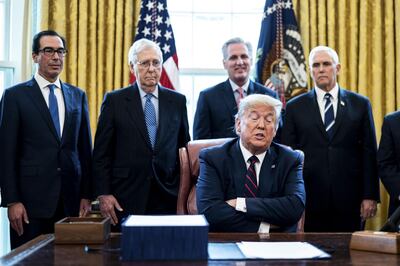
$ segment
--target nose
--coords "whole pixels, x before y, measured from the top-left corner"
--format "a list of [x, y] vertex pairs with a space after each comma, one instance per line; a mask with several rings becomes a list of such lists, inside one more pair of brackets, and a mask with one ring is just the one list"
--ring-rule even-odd
[[260, 129], [264, 129], [266, 124], [266, 121], [264, 119], [260, 118], [259, 120], [258, 118], [257, 128]]

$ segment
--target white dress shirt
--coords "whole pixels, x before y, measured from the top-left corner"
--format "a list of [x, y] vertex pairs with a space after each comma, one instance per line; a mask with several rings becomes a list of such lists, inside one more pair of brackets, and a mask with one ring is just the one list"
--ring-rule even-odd
[[[324, 97], [327, 92], [317, 87], [315, 87], [316, 95], [320, 113], [323, 123], [325, 122], [325, 112], [324, 112], [326, 100]], [[334, 116], [336, 119], [337, 110], [338, 104], [337, 106], [338, 101], [338, 97], [339, 89], [337, 82], [335, 86], [331, 91], [329, 91], [330, 96], [331, 94], [331, 101], [333, 105], [334, 112]]]
[[[264, 159], [266, 155], [266, 151], [260, 154], [256, 155], [255, 155], [258, 159], [260, 161], [255, 163], [255, 169], [256, 173], [257, 185], [259, 184], [259, 176], [262, 164]], [[240, 140], [239, 142], [241, 151], [245, 160], [246, 166], [247, 169], [250, 165], [249, 158], [254, 155], [253, 154], [245, 148]], [[243, 212], [247, 212], [246, 199], [247, 198], [238, 197], [236, 200], [236, 210], [239, 211]], [[270, 225], [270, 224], [265, 222], [261, 222], [259, 228], [258, 233], [269, 233]]]

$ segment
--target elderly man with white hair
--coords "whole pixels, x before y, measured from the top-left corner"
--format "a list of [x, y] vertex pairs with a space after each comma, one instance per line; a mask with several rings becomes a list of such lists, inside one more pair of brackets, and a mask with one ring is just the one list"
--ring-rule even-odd
[[163, 87], [159, 84], [162, 68], [162, 52], [156, 43], [146, 39], [142, 39], [135, 42], [129, 50], [129, 63], [131, 72], [135, 74], [137, 80], [135, 84], [106, 94], [102, 106], [97, 129], [93, 154], [94, 191], [99, 200], [101, 213], [107, 217], [112, 217], [113, 231], [118, 231], [121, 220], [130, 214], [175, 214], [179, 179], [178, 149], [185, 146], [190, 139], [187, 116], [185, 96], [176, 92]]
[[371, 105], [366, 97], [347, 90], [338, 85], [337, 80], [341, 67], [337, 53], [332, 48], [325, 46], [318, 46], [311, 50], [309, 57], [310, 72], [314, 83], [314, 89], [307, 93], [292, 99], [287, 103], [281, 142], [295, 149], [300, 149], [305, 153], [304, 178], [307, 196], [305, 223], [305, 231], [330, 232], [350, 232], [364, 229], [364, 222], [375, 215], [379, 198], [379, 184], [377, 168], [377, 148], [374, 124]]
[[239, 109], [235, 122], [235, 130], [239, 137], [222, 145], [202, 150], [200, 154], [200, 173], [197, 185], [197, 206], [200, 213], [204, 214], [210, 225], [210, 231], [241, 232], [256, 232], [265, 233], [271, 231], [295, 232], [297, 222], [301, 217], [305, 207], [305, 190], [302, 175], [303, 153], [273, 142], [278, 127], [282, 103], [270, 96], [253, 94], [246, 97], [240, 102]]

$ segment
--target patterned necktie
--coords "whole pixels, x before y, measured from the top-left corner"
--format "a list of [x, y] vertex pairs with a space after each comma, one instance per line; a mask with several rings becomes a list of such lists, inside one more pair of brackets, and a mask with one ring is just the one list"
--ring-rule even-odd
[[244, 95], [243, 88], [239, 87], [236, 90], [237, 95], [236, 97], [236, 101], [238, 108], [239, 106], [240, 102], [244, 97]]
[[332, 129], [335, 122], [334, 119], [334, 113], [333, 104], [331, 100], [331, 96], [332, 97], [329, 93], [326, 93], [324, 97], [326, 101], [324, 111], [324, 123], [326, 131], [331, 139], [332, 135]]
[[157, 130], [156, 113], [155, 108], [151, 100], [151, 98], [154, 96], [150, 93], [145, 95], [146, 99], [144, 110], [144, 112], [145, 120], [148, 132], [148, 133], [152, 148], [154, 148], [156, 137]]
[[258, 158], [254, 155], [249, 158], [249, 160], [250, 164], [247, 170], [245, 180], [245, 197], [257, 197], [258, 193], [258, 188], [256, 174], [255, 167], [255, 163], [259, 162]]
[[57, 99], [55, 95], [54, 90], [56, 87], [56, 85], [54, 84], [50, 84], [48, 85], [49, 91], [49, 97], [48, 101], [49, 105], [49, 109], [51, 116], [52, 120], [59, 138], [61, 137], [60, 126], [59, 115], [58, 104]]

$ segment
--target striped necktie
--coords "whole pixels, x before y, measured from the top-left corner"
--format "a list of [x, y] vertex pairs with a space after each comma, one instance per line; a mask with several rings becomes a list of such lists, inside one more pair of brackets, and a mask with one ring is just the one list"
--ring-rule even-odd
[[156, 117], [156, 113], [154, 105], [151, 100], [152, 97], [154, 97], [153, 94], [149, 93], [145, 95], [146, 99], [144, 110], [144, 113], [146, 125], [151, 145], [153, 149], [156, 141], [157, 126]]
[[326, 131], [331, 139], [332, 136], [333, 128], [334, 122], [335, 124], [334, 117], [334, 113], [333, 104], [331, 100], [331, 94], [327, 93], [326, 93], [324, 97], [324, 98], [326, 101], [324, 111], [324, 123]]
[[249, 158], [249, 160], [250, 164], [247, 170], [245, 178], [245, 197], [257, 197], [258, 193], [258, 188], [256, 175], [255, 166], [256, 163], [259, 162], [258, 158], [254, 155]]

